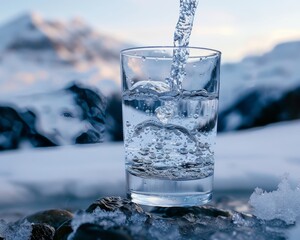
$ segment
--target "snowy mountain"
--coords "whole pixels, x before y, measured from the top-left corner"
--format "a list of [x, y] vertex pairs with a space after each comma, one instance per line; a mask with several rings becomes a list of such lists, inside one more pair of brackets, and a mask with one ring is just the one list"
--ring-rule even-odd
[[[101, 142], [105, 140], [122, 140], [122, 122], [120, 93], [119, 50], [130, 46], [114, 38], [95, 31], [81, 20], [77, 19], [67, 22], [46, 20], [34, 13], [28, 13], [13, 20], [0, 28], [0, 149], [10, 149], [22, 146], [27, 143], [33, 146], [50, 146], [79, 143]], [[266, 125], [270, 123], [300, 118], [300, 110], [297, 104], [300, 100], [300, 41], [279, 44], [271, 51], [260, 56], [253, 56], [247, 57], [240, 62], [221, 65], [220, 115], [218, 127], [220, 131], [236, 130]]]
[[27, 146], [41, 147], [80, 143], [93, 143], [121, 139], [122, 135], [120, 91], [119, 54], [120, 50], [130, 45], [95, 31], [79, 19], [66, 22], [45, 20], [36, 13], [28, 13], [13, 20], [0, 28], [0, 150], [17, 148]]
[[247, 57], [238, 63], [232, 64], [223, 64], [221, 71], [220, 113], [219, 124], [219, 130], [224, 131], [241, 129], [265, 125], [274, 122], [296, 119], [300, 117], [300, 110], [297, 104], [300, 100], [300, 94], [299, 90], [300, 84], [300, 41], [279, 44], [271, 51], [260, 56]]
[[64, 87], [71, 81], [77, 80], [85, 84], [100, 88], [104, 94], [119, 91], [119, 51], [129, 45], [121, 42], [111, 37], [96, 32], [82, 21], [78, 19], [67, 22], [53, 21], [45, 20], [37, 14], [33, 13], [29, 13], [13, 20], [0, 28], [0, 95], [2, 99], [13, 96], [47, 91]]
[[0, 105], [0, 150], [16, 149], [26, 147], [47, 147], [65, 145], [96, 143], [107, 141], [120, 140], [122, 132], [119, 128], [122, 120], [120, 116], [121, 112], [115, 112], [117, 97], [112, 97], [106, 98], [103, 94], [95, 89], [92, 90], [74, 83], [67, 88], [47, 93], [18, 97], [3, 106]]

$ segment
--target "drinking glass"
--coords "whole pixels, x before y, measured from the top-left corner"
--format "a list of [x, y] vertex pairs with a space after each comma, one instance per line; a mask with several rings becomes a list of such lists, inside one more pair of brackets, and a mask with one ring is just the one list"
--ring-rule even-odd
[[196, 47], [143, 47], [126, 49], [121, 52], [122, 102], [127, 193], [132, 201], [143, 205], [168, 207], [175, 206], [193, 206], [205, 204], [211, 200], [213, 187], [214, 163], [214, 150], [217, 126], [220, 67], [220, 52], [215, 50]]

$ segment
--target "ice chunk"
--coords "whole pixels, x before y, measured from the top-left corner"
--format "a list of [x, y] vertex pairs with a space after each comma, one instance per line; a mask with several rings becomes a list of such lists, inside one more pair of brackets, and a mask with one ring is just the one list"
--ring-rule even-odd
[[167, 83], [159, 81], [155, 81], [143, 80], [144, 81], [139, 81], [134, 84], [130, 89], [130, 91], [145, 93], [149, 93], [153, 92], [160, 93], [168, 92], [171, 90], [169, 85]]
[[284, 221], [288, 224], [291, 224], [295, 222], [297, 217], [300, 217], [300, 188], [298, 187], [294, 189], [291, 186], [288, 180], [288, 177], [285, 177], [280, 183], [277, 190], [272, 192], [267, 192], [261, 189], [257, 188], [250, 198], [249, 204], [254, 208], [254, 214], [259, 218], [265, 220], [280, 219]]

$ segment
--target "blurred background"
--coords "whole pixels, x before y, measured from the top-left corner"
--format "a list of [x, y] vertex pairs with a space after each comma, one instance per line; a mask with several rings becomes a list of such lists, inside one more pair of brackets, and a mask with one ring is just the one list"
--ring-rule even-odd
[[[119, 60], [119, 50], [129, 47], [151, 45], [172, 45], [173, 34], [179, 11], [179, 1], [169, 0], [112, 0], [108, 1], [58, 0], [3, 1], [0, 11], [0, 202], [0, 216], [10, 217], [12, 212], [19, 214], [46, 207], [80, 208], [87, 202], [99, 196], [112, 195], [124, 195], [124, 178]], [[239, 193], [246, 196], [256, 185], [270, 189], [276, 186], [278, 178], [288, 172], [293, 180], [297, 181], [300, 168], [300, 152], [297, 146], [300, 121], [300, 61], [300, 2], [295, 0], [277, 1], [211, 1], [205, 0], [199, 2], [191, 38], [190, 45], [217, 49], [222, 52], [221, 85], [218, 128], [219, 132], [216, 154], [216, 191], [220, 193]]]

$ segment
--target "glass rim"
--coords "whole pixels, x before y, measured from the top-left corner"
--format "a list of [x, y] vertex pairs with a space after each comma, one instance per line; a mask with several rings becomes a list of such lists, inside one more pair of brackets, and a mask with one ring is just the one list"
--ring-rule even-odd
[[[195, 56], [190, 56], [190, 58], [212, 57], [216, 56], [220, 57], [222, 53], [221, 51], [210, 48], [202, 47], [188, 46], [184, 47], [176, 46], [142, 46], [138, 47], [134, 47], [126, 48], [120, 51], [120, 55], [123, 56], [131, 57], [135, 57], [139, 58], [144, 56], [142, 55], [136, 55], [138, 54], [133, 52], [136, 51], [148, 50], [148, 51], [152, 50], [152, 51], [156, 49], [159, 50], [168, 49], [166, 50], [183, 49], [187, 49], [194, 50], [205, 51], [209, 53], [207, 54], [199, 54]], [[163, 57], [166, 58], [173, 58], [173, 56], [169, 56], [171, 57]], [[157, 56], [158, 58], [162, 58], [161, 56]], [[155, 56], [150, 56], [153, 57]]]

